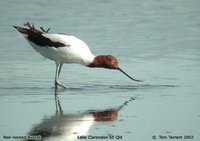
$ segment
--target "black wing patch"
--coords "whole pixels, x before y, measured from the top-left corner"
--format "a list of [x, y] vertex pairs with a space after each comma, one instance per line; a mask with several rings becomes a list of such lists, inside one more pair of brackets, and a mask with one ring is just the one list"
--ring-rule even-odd
[[41, 46], [54, 47], [56, 48], [61, 47], [68, 46], [64, 44], [59, 42], [54, 42], [50, 40], [50, 39], [45, 37], [38, 33], [39, 34], [35, 33], [30, 33], [28, 36], [28, 38], [29, 40], [37, 45]]
[[34, 25], [30, 26], [32, 25], [28, 22], [23, 25], [29, 28], [28, 29], [26, 28], [15, 26], [13, 27], [15, 28], [21, 33], [27, 35], [28, 40], [29, 40], [39, 46], [49, 47], [53, 47], [57, 48], [60, 47], [69, 46], [71, 45], [66, 45], [63, 43], [59, 42], [55, 42], [48, 38], [43, 36], [44, 33], [48, 34], [48, 32], [50, 29], [50, 28], [46, 30], [45, 31], [43, 27], [41, 27], [39, 28], [43, 31], [41, 31], [35, 28]]

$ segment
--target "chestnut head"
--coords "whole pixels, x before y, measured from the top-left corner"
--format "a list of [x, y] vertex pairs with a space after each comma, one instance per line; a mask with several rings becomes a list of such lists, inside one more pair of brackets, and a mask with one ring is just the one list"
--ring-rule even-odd
[[101, 56], [96, 56], [93, 61], [88, 67], [96, 67], [110, 69], [118, 70], [124, 74], [132, 80], [134, 81], [141, 82], [141, 80], [138, 80], [133, 78], [121, 69], [118, 65], [118, 60], [116, 59], [117, 58], [111, 55], [99, 55]]

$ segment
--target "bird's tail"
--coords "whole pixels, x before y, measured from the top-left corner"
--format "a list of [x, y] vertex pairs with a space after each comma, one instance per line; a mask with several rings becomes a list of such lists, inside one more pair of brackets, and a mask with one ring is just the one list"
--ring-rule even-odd
[[34, 33], [35, 33], [39, 34], [37, 33], [41, 34], [45, 32], [45, 33], [49, 33], [47, 32], [51, 29], [49, 27], [49, 29], [45, 31], [43, 28], [44, 27], [40, 27], [41, 30], [36, 29], [33, 24], [31, 26], [29, 22], [28, 22], [24, 24], [25, 27], [29, 27], [27, 28], [16, 26], [12, 26], [15, 28], [21, 33], [27, 35], [31, 33], [29, 32]]
[[15, 28], [21, 33], [24, 34], [28, 34], [29, 33], [29, 29], [24, 28], [17, 26], [12, 26]]

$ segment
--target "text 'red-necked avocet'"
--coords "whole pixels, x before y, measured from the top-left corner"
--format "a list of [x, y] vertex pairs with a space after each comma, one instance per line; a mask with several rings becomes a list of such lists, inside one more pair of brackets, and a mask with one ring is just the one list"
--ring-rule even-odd
[[58, 33], [49, 33], [50, 28], [46, 31], [41, 27], [40, 26], [40, 30], [36, 29], [33, 24], [32, 27], [28, 22], [23, 25], [26, 27], [22, 27], [14, 26], [25, 38], [30, 44], [33, 48], [43, 56], [51, 60], [55, 61], [56, 66], [55, 83], [56, 90], [58, 86], [65, 88], [66, 88], [64, 85], [59, 82], [59, 77], [63, 63], [73, 63], [80, 64], [87, 67], [94, 68], [96, 67], [109, 69], [118, 70], [134, 81], [141, 82], [141, 80], [134, 79], [121, 69], [118, 65], [118, 61], [114, 56], [110, 55], [102, 55], [96, 56], [92, 54], [89, 48], [85, 42], [71, 35]]

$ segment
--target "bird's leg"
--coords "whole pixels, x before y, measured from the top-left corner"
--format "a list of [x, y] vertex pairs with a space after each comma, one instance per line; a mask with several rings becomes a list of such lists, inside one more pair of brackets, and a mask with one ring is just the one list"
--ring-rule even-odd
[[58, 108], [59, 106], [60, 115], [63, 115], [63, 111], [61, 105], [59, 98], [58, 96]]
[[55, 81], [55, 90], [57, 90], [57, 86], [58, 76], [59, 64], [56, 64], [56, 68]]
[[62, 87], [66, 89], [66, 87], [59, 82], [59, 76], [61, 71], [62, 65], [63, 64], [57, 64], [56, 62], [56, 68], [55, 81], [55, 89], [57, 89], [57, 85], [58, 86]]
[[59, 111], [58, 108], [58, 99], [57, 90], [55, 88], [55, 95], [54, 93], [55, 98], [55, 102], [56, 110], [56, 114], [57, 116]]
[[60, 64], [60, 66], [58, 72], [58, 79], [60, 75], [60, 74], [63, 64]]

